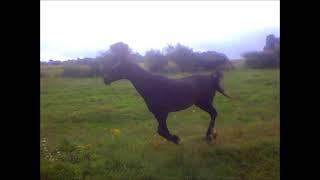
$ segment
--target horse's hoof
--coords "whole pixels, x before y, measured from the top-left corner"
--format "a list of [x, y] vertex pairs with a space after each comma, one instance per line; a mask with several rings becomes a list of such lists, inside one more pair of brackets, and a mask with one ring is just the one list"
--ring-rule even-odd
[[212, 142], [213, 138], [213, 135], [211, 134], [209, 135], [207, 135], [206, 139], [208, 143]]
[[214, 138], [212, 139], [217, 139], [218, 134], [216, 132], [214, 133], [213, 133], [212, 137]]
[[174, 135], [172, 137], [172, 142], [176, 143], [174, 144], [179, 144], [180, 140], [180, 138], [178, 136]]
[[214, 128], [212, 133], [213, 139], [216, 139], [218, 135], [217, 130], [216, 132], [216, 128], [215, 130]]

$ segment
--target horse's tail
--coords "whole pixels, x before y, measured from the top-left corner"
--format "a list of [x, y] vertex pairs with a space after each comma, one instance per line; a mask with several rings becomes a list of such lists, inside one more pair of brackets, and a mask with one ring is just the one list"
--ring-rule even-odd
[[222, 94], [223, 95], [229, 98], [232, 98], [227, 94], [225, 93], [224, 89], [221, 84], [221, 81], [223, 77], [223, 72], [220, 70], [217, 71], [213, 73], [212, 74], [213, 80], [215, 84], [216, 88], [216, 90]]

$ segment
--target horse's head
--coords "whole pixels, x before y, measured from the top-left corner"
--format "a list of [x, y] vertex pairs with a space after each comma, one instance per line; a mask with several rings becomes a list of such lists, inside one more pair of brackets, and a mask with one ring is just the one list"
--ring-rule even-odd
[[112, 82], [123, 79], [127, 79], [127, 75], [129, 71], [129, 62], [126, 61], [128, 60], [119, 60], [114, 63], [113, 64], [111, 67], [104, 70], [103, 79], [105, 84], [110, 85]]

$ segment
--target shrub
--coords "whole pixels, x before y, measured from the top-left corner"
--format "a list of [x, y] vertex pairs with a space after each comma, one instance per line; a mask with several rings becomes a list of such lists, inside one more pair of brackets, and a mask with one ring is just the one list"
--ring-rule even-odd
[[61, 74], [65, 77], [93, 77], [98, 75], [98, 74], [95, 69], [94, 70], [91, 66], [85, 65], [67, 65], [63, 67], [63, 74]]
[[56, 77], [61, 76], [63, 72], [63, 68], [62, 65], [41, 65], [40, 68], [40, 76], [41, 78], [48, 77]]
[[145, 62], [146, 66], [150, 71], [155, 72], [160, 72], [164, 71], [165, 66], [169, 63], [166, 61], [165, 56], [160, 53], [160, 51], [150, 50], [151, 51], [147, 51], [145, 55]]
[[275, 53], [271, 52], [250, 52], [246, 53], [242, 56], [246, 59], [245, 62], [245, 66], [249, 67], [250, 68], [272, 68], [279, 67], [279, 59], [277, 55]]

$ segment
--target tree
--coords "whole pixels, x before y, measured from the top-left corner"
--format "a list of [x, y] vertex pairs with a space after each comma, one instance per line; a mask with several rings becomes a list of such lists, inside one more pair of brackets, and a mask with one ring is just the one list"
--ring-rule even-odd
[[205, 51], [207, 52], [195, 53], [196, 57], [196, 66], [201, 69], [206, 70], [213, 70], [220, 69], [224, 70], [225, 69], [234, 68], [232, 64], [226, 55], [222, 53], [219, 53], [215, 51]]
[[246, 59], [245, 64], [247, 67], [254, 68], [271, 68], [278, 67], [279, 65], [279, 63], [277, 55], [275, 53], [266, 51], [255, 51], [253, 52], [248, 52], [243, 54], [243, 57]]
[[279, 45], [280, 41], [279, 39], [274, 36], [276, 35], [271, 34], [267, 36], [266, 39], [266, 43], [263, 50], [266, 51], [271, 51], [273, 52], [277, 50], [278, 47], [279, 49]]
[[271, 34], [266, 37], [265, 46], [264, 45], [263, 51], [257, 51], [244, 53], [242, 56], [246, 59], [245, 61], [245, 65], [251, 68], [272, 68], [279, 67], [280, 63], [280, 38], [276, 38], [273, 34]]
[[165, 49], [166, 57], [168, 59], [172, 61], [176, 64], [178, 65], [178, 66], [183, 72], [188, 71], [194, 71], [195, 69], [195, 58], [194, 53], [192, 49], [186, 46], [184, 46], [178, 43], [175, 47], [174, 47], [170, 45]]
[[49, 60], [48, 64], [51, 65], [59, 65], [63, 63], [59, 60]]
[[278, 61], [280, 61], [280, 38], [276, 38], [273, 34], [271, 34], [266, 37], [266, 44], [263, 50], [269, 52], [274, 53], [277, 57]]
[[129, 56], [129, 58], [130, 60], [135, 62], [139, 62], [143, 61], [143, 56], [138, 53], [131, 53]]
[[168, 63], [168, 62], [164, 55], [158, 50], [150, 50], [146, 52], [144, 59], [145, 59], [145, 63], [147, 67], [150, 71], [157, 72], [165, 71], [164, 70], [164, 69]]
[[127, 60], [132, 59], [132, 51], [127, 44], [126, 44], [122, 42], [117, 42], [117, 43], [110, 45], [109, 49], [103, 52], [100, 52], [100, 56], [99, 54], [98, 57], [95, 58], [98, 60], [101, 67], [99, 67], [100, 71], [108, 71], [111, 66], [117, 61], [123, 60]]
[[110, 46], [110, 51], [113, 56], [117, 58], [127, 59], [132, 52], [128, 45], [122, 42], [117, 42], [119, 43], [116, 43]]

